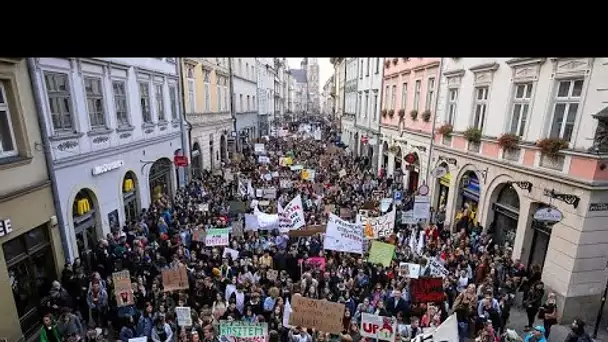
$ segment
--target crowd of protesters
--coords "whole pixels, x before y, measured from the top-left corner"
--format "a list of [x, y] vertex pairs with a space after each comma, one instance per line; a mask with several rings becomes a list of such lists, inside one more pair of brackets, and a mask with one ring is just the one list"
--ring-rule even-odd
[[[525, 308], [528, 318], [526, 341], [544, 341], [559, 318], [554, 293], [545, 294], [539, 266], [526, 266], [511, 257], [509, 248], [494, 243], [465, 207], [452, 226], [444, 226], [445, 214], [441, 207], [427, 220], [416, 225], [395, 224], [394, 233], [385, 240], [396, 245], [396, 255], [390, 267], [368, 263], [365, 254], [341, 253], [323, 249], [322, 235], [294, 238], [276, 231], [245, 231], [243, 236], [231, 236], [229, 247], [241, 252], [235, 261], [219, 247], [208, 247], [193, 238], [193, 230], [228, 227], [243, 218], [228, 203], [251, 200], [250, 194], [241, 194], [237, 182], [242, 175], [251, 181], [252, 188], [277, 187], [277, 197], [258, 210], [276, 214], [278, 201], [282, 206], [298, 195], [302, 197], [307, 225], [322, 225], [326, 222], [328, 205], [333, 205], [337, 215], [343, 207], [355, 213], [373, 200], [372, 195], [379, 192], [390, 198], [397, 190], [403, 193], [403, 200], [392, 205], [399, 219], [401, 211], [412, 209], [412, 193], [404, 189], [401, 174], [387, 176], [373, 171], [369, 158], [354, 157], [350, 147], [340, 147], [336, 129], [324, 123], [316, 123], [323, 133], [320, 140], [298, 134], [296, 124], [289, 132], [290, 137], [271, 137], [262, 141], [271, 163], [259, 164], [252, 146], [243, 146], [243, 151], [224, 161], [221, 174], [205, 171], [171, 198], [165, 195], [155, 198], [150, 208], [142, 211], [139, 219], [113, 231], [100, 241], [94, 252], [65, 266], [62, 276], [50, 289], [50, 300], [40, 333], [40, 341], [125, 341], [137, 337], [146, 337], [153, 342], [220, 341], [218, 323], [224, 319], [268, 323], [269, 341], [294, 342], [335, 341], [362, 341], [360, 326], [362, 313], [397, 317], [397, 341], [411, 341], [426, 328], [439, 326], [449, 315], [456, 314], [461, 342], [470, 338], [485, 342], [521, 339], [509, 329], [510, 308], [517, 303]], [[283, 320], [285, 305], [296, 295], [345, 303], [342, 334], [330, 334], [311, 327], [286, 327]], [[436, 258], [450, 273], [443, 281], [445, 299], [438, 302], [421, 302], [411, 294], [409, 278], [400, 276], [399, 262], [419, 263], [422, 267], [422, 276], [429, 275], [428, 258]], [[129, 270], [135, 304], [118, 308], [112, 280], [112, 272]], [[188, 269], [189, 290], [163, 292], [161, 270], [181, 266]], [[279, 165], [279, 157], [289, 154], [295, 163], [317, 171], [314, 181], [302, 180], [298, 172]], [[177, 324], [175, 307], [188, 306], [192, 311], [192, 326], [182, 327]], [[583, 321], [577, 320], [567, 342], [582, 342], [588, 340]], [[298, 260], [324, 256], [326, 263], [325, 270], [304, 268]], [[425, 231], [423, 248], [411, 248], [411, 230]], [[270, 280], [266, 274], [270, 269], [280, 271], [276, 280]], [[280, 179], [290, 179], [291, 187], [280, 188]], [[368, 215], [381, 216], [380, 209], [371, 209]], [[277, 171], [278, 177], [264, 178], [265, 174]], [[227, 168], [233, 176], [228, 181]], [[204, 211], [201, 204], [209, 204]]]

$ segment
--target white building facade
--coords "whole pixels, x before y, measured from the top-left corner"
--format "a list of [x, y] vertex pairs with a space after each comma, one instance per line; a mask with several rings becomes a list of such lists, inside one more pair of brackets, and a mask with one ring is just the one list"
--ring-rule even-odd
[[283, 90], [286, 77], [286, 67], [287, 63], [286, 58], [281, 58], [275, 57], [274, 60], [275, 77], [274, 80], [274, 90], [273, 94], [274, 98], [274, 116], [272, 119], [273, 122], [283, 122], [283, 116], [286, 110], [284, 107], [284, 97], [285, 95]]
[[342, 140], [356, 156], [359, 149], [359, 135], [355, 126], [357, 109], [358, 71], [358, 58], [347, 57], [345, 63], [346, 81], [344, 87], [344, 94], [345, 98], [344, 103], [344, 112], [341, 123], [342, 131]]
[[239, 137], [241, 144], [248, 142], [249, 144], [259, 137], [258, 120], [257, 83], [256, 58], [232, 58], [233, 100], [235, 104], [235, 109], [237, 136]]
[[360, 138], [359, 148], [357, 153], [368, 157], [371, 163], [372, 169], [377, 169], [378, 161], [378, 147], [381, 140], [380, 133], [381, 90], [383, 73], [383, 58], [358, 58], [357, 106], [356, 121], [356, 129]]
[[[521, 260], [526, 266], [539, 265], [542, 269], [542, 279], [546, 287], [557, 294], [562, 320], [567, 322], [578, 316], [589, 322], [595, 319], [606, 280], [605, 266], [608, 260], [608, 228], [605, 223], [608, 213], [608, 182], [606, 133], [608, 125], [606, 118], [608, 98], [608, 58], [497, 58], [493, 59], [471, 58], [444, 58], [440, 80], [437, 129], [432, 154], [432, 168], [441, 167], [449, 173], [432, 172], [442, 177], [431, 181], [432, 206], [446, 206], [448, 222], [456, 222], [455, 217], [466, 202], [475, 213], [475, 218], [499, 245], [512, 247], [512, 258]], [[551, 208], [556, 222], [547, 221], [542, 214]]]
[[275, 72], [274, 67], [274, 62], [272, 58], [258, 58], [256, 62], [257, 73], [258, 113], [258, 124], [260, 136], [269, 135], [269, 123], [270, 119], [274, 114], [274, 102], [273, 97]]
[[37, 58], [36, 62], [35, 91], [43, 103], [43, 114], [52, 154], [52, 167], [55, 172], [60, 201], [57, 215], [62, 215], [66, 240], [66, 258], [72, 260], [78, 256], [85, 258], [98, 239], [117, 227], [137, 219], [141, 209], [149, 207], [151, 201], [165, 194], [171, 196], [178, 187], [174, 156], [182, 154], [182, 123], [180, 108], [178, 66], [175, 58]]

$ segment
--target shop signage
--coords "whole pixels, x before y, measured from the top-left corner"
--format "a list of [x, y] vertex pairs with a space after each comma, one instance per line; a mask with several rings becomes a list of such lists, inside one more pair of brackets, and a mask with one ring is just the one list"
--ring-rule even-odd
[[188, 158], [185, 156], [176, 156], [178, 155], [174, 156], [174, 163], [176, 167], [186, 167], [188, 164]]
[[413, 153], [409, 153], [405, 156], [404, 160], [409, 164], [415, 164], [418, 160], [417, 154]]
[[10, 218], [5, 218], [7, 219], [0, 219], [0, 237], [4, 236], [12, 232], [12, 226]]
[[448, 171], [445, 167], [441, 166], [439, 166], [437, 167], [431, 171], [432, 176], [436, 178], [441, 178], [447, 175]]
[[563, 214], [558, 210], [554, 208], [541, 208], [536, 211], [534, 215], [534, 219], [541, 222], [546, 222], [553, 223], [560, 222], [563, 218]]
[[608, 211], [608, 203], [591, 203], [589, 207], [589, 211], [591, 212], [600, 211]]
[[94, 175], [98, 175], [117, 169], [121, 168], [124, 164], [124, 160], [118, 160], [116, 161], [96, 166], [93, 168], [92, 173]]

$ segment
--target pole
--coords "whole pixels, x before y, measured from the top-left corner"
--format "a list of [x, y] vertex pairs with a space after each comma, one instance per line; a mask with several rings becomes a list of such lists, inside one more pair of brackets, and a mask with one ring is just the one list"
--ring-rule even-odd
[[440, 60], [439, 71], [439, 75], [437, 81], [437, 89], [435, 99], [435, 103], [434, 107], [435, 113], [432, 124], [431, 133], [431, 138], [429, 146], [429, 150], [427, 156], [427, 160], [425, 181], [427, 185], [431, 183], [429, 182], [430, 172], [430, 168], [432, 152], [434, 144], [435, 136], [435, 130], [437, 119], [437, 107], [439, 98], [440, 90], [441, 79], [443, 71], [442, 71], [444, 60], [443, 56]]
[[[597, 340], [597, 337], [603, 313], [603, 310], [606, 302], [606, 298], [608, 294], [608, 278], [606, 284], [601, 300], [600, 308], [599, 308], [596, 320], [592, 337]], [[608, 268], [608, 262], [605, 267]]]
[[233, 129], [236, 134], [235, 139], [235, 146], [236, 152], [240, 152], [240, 137], [237, 131], [235, 108], [234, 84], [234, 80], [232, 67], [232, 63], [233, 59], [228, 57], [228, 62], [230, 85], [230, 109], [231, 115], [233, 122]]

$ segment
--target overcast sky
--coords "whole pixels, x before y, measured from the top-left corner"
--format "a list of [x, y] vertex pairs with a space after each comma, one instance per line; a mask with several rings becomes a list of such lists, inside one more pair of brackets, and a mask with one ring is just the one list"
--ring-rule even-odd
[[[329, 62], [330, 58], [317, 58], [319, 66], [319, 92], [320, 94], [325, 83], [328, 79], [334, 72], [333, 65]], [[300, 68], [300, 64], [302, 60], [302, 57], [298, 58], [287, 58], [289, 67], [293, 69]]]

